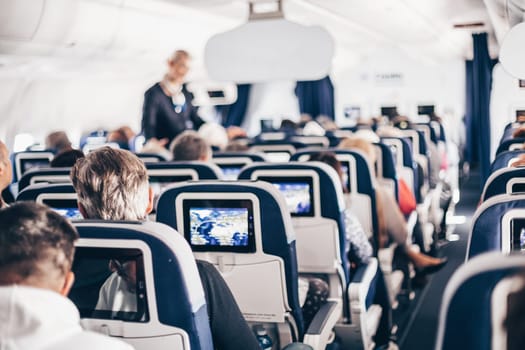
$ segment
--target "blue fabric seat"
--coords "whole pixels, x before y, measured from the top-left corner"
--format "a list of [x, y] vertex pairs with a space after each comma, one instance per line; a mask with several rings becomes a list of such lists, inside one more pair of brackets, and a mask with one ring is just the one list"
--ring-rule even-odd
[[18, 183], [18, 191], [20, 192], [28, 186], [38, 183], [71, 183], [70, 175], [71, 167], [55, 168], [47, 168], [31, 169], [23, 174]]
[[80, 235], [80, 240], [76, 243], [77, 251], [73, 269], [77, 268], [76, 275], [76, 282], [70, 294], [71, 299], [79, 303], [75, 296], [90, 284], [101, 259], [108, 268], [108, 258], [121, 256], [125, 252], [126, 256], [139, 257], [143, 260], [136, 260], [137, 304], [143, 301], [144, 306], [136, 308], [147, 315], [133, 322], [105, 319], [95, 312], [83, 316], [82, 322], [85, 328], [97, 331], [103, 330], [107, 335], [119, 337], [123, 340], [130, 343], [138, 350], [161, 349], [159, 350], [186, 349], [213, 350], [213, 346], [204, 293], [194, 258], [187, 242], [173, 229], [163, 224], [152, 222], [137, 222], [79, 221], [74, 223]]
[[505, 151], [498, 154], [497, 154], [495, 159], [494, 160], [491, 165], [491, 173], [493, 173], [499, 169], [508, 167], [510, 162], [514, 159], [519, 157], [520, 155], [525, 153], [525, 150], [512, 150], [510, 151]]
[[507, 338], [499, 335], [498, 329], [504, 322], [508, 309], [507, 300], [509, 293], [509, 288], [505, 285], [515, 279], [518, 275], [523, 276], [525, 268], [525, 260], [522, 255], [504, 256], [498, 253], [479, 255], [459, 268], [449, 281], [445, 290], [441, 306], [435, 350], [486, 350], [503, 348], [497, 345], [502, 341], [506, 344]]
[[487, 180], [485, 184], [481, 199], [482, 202], [496, 195], [505, 194], [520, 193], [525, 192], [524, 183], [525, 185], [525, 168], [521, 167], [516, 168], [512, 167], [508, 168], [502, 168], [495, 171]]
[[11, 159], [13, 171], [13, 182], [18, 182], [21, 178], [24, 173], [30, 169], [35, 168], [49, 167], [50, 162], [54, 158], [54, 154], [49, 151], [24, 151], [15, 153], [11, 154]]

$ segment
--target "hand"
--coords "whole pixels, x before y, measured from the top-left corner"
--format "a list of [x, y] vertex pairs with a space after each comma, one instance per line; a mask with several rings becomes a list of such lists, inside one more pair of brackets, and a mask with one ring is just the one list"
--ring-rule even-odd
[[226, 129], [229, 141], [230, 140], [235, 139], [235, 138], [246, 137], [247, 134], [246, 134], [245, 130], [237, 126], [231, 126]]

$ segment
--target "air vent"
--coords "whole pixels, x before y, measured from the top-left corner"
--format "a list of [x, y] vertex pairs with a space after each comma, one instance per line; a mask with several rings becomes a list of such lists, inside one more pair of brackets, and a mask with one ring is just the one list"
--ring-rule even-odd
[[461, 29], [472, 29], [479, 28], [485, 26], [485, 23], [483, 22], [469, 22], [465, 23], [458, 23], [453, 25], [454, 28]]

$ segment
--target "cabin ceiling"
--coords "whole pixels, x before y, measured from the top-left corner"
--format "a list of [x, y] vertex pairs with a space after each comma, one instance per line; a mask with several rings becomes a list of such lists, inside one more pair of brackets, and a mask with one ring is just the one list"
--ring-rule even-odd
[[[286, 18], [304, 24], [319, 25], [324, 27], [335, 37], [337, 48], [336, 59], [344, 57], [354, 63], [390, 48], [396, 48], [408, 54], [410, 57], [431, 63], [435, 63], [447, 59], [472, 58], [472, 42], [471, 33], [476, 32], [488, 32], [491, 55], [496, 58], [498, 50], [498, 44], [487, 6], [483, 0], [366, 0], [284, 0], [283, 5]], [[241, 24], [248, 19], [248, 0], [164, 0], [170, 2], [226, 17]], [[456, 29], [454, 24], [483, 23], [483, 25], [470, 28]]]

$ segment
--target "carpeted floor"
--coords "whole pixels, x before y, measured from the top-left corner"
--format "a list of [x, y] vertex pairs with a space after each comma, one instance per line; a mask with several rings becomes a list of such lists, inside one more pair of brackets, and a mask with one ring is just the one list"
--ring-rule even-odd
[[454, 233], [460, 236], [458, 241], [445, 243], [439, 250], [439, 255], [448, 257], [449, 261], [443, 269], [428, 278], [428, 282], [417, 293], [417, 297], [406, 309], [395, 313], [395, 319], [399, 326], [397, 342], [401, 350], [430, 350], [434, 348], [441, 300], [447, 282], [456, 269], [464, 262], [469, 231], [471, 224], [471, 218], [476, 208], [480, 194], [480, 181], [478, 173], [473, 172], [460, 188], [461, 196], [460, 200], [456, 207], [456, 216], [464, 216], [466, 219], [464, 224], [456, 225]]

